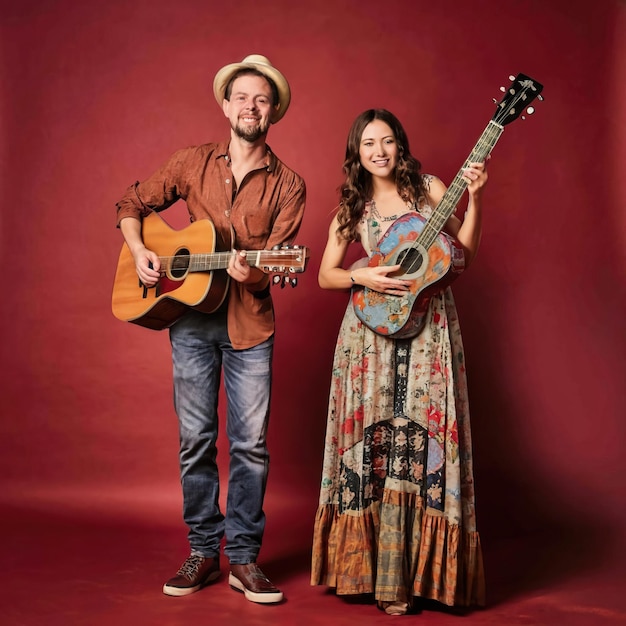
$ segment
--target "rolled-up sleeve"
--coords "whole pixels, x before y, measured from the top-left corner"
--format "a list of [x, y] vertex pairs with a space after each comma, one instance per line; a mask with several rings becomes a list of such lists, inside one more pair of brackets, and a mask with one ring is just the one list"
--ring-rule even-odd
[[141, 182], [138, 181], [128, 187], [120, 201], [116, 203], [118, 228], [122, 218], [131, 217], [140, 220], [152, 211], [160, 211], [166, 209], [179, 199], [185, 197], [185, 182], [182, 174], [186, 171], [186, 161], [190, 150], [184, 149], [178, 151], [159, 169], [147, 179]]
[[295, 175], [286, 187], [282, 196], [280, 206], [269, 237], [266, 246], [267, 250], [276, 245], [285, 245], [292, 244], [300, 228], [304, 212], [306, 201], [306, 188], [303, 179]]

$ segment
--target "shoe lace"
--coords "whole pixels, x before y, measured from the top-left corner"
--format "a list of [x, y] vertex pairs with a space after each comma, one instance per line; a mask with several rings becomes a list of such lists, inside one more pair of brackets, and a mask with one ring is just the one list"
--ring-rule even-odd
[[191, 580], [196, 576], [201, 566], [206, 558], [199, 555], [190, 555], [181, 566], [177, 573], [177, 575], [183, 576]]

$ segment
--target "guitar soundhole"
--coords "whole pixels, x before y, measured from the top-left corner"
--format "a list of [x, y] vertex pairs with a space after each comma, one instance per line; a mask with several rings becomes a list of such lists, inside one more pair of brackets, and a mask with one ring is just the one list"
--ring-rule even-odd
[[187, 274], [190, 262], [190, 254], [189, 249], [181, 248], [173, 258], [170, 270], [170, 275], [175, 279], [181, 279]]
[[405, 274], [411, 274], [419, 270], [423, 262], [423, 256], [417, 249], [410, 248], [401, 252], [398, 257], [398, 262], [401, 266], [401, 271]]

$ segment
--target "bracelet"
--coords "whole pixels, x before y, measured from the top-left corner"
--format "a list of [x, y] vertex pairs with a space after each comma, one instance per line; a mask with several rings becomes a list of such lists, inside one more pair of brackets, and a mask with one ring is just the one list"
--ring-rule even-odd
[[353, 285], [354, 283], [355, 285], [355, 281], [354, 278], [352, 274], [352, 272], [350, 272], [350, 279]]

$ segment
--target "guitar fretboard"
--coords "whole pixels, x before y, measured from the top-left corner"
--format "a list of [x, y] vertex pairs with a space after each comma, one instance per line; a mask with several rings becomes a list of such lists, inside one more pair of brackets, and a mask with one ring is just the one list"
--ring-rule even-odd
[[[159, 256], [162, 270], [198, 272], [218, 270], [227, 268], [233, 251], [225, 251], [223, 252], [184, 254], [173, 256]], [[303, 265], [306, 252], [305, 248], [293, 248], [295, 249], [273, 250], [245, 251], [246, 262], [253, 267], [279, 268], [286, 267], [294, 267], [298, 268]]]
[[430, 217], [424, 225], [423, 229], [416, 241], [416, 245], [421, 245], [427, 250], [432, 246], [447, 221], [454, 212], [459, 201], [468, 184], [463, 178], [463, 170], [471, 163], [484, 161], [493, 149], [505, 128], [492, 120], [489, 123], [471, 152]]

